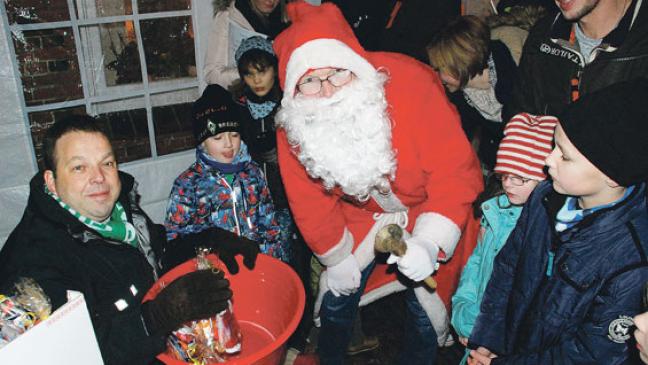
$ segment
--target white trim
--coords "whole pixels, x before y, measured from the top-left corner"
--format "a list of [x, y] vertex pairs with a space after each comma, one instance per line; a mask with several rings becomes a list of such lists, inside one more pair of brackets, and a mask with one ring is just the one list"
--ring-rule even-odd
[[284, 99], [291, 99], [294, 94], [296, 85], [298, 81], [308, 70], [321, 68], [332, 67], [344, 68], [353, 72], [357, 78], [361, 78], [370, 77], [375, 74], [376, 70], [369, 62], [344, 43], [338, 40], [332, 39], [316, 39], [307, 42], [296, 48], [291, 54], [286, 67], [286, 78], [284, 86]]
[[315, 254], [318, 260], [325, 266], [331, 266], [335, 265], [339, 263], [353, 252], [354, 240], [353, 236], [349, 230], [345, 226], [341, 239], [331, 248], [322, 255]]
[[360, 307], [368, 305], [382, 298], [394, 293], [406, 290], [408, 288], [403, 283], [398, 280], [395, 280], [384, 285], [363, 294], [360, 300], [359, 305]]
[[424, 284], [413, 289], [417, 299], [428, 316], [437, 335], [438, 346], [444, 347], [452, 345], [455, 342], [450, 333], [450, 322], [448, 313], [445, 305], [436, 291], [431, 291], [430, 291]]
[[436, 244], [445, 254], [445, 261], [451, 258], [458, 242], [461, 236], [461, 231], [457, 225], [450, 219], [438, 213], [431, 212], [421, 214], [417, 219], [411, 235], [423, 238], [423, 241], [429, 244]]

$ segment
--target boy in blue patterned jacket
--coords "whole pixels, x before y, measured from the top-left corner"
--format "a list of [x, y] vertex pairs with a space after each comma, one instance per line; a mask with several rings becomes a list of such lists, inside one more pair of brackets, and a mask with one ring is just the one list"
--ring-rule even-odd
[[194, 134], [197, 142], [196, 161], [175, 180], [169, 199], [165, 223], [168, 239], [173, 239], [179, 236], [202, 231], [210, 227], [219, 227], [258, 242], [262, 252], [283, 260], [286, 251], [279, 241], [279, 231], [269, 190], [262, 172], [256, 163], [252, 161], [246, 145], [240, 138], [240, 123], [231, 94], [218, 85], [209, 85], [201, 97], [194, 103], [192, 113]]

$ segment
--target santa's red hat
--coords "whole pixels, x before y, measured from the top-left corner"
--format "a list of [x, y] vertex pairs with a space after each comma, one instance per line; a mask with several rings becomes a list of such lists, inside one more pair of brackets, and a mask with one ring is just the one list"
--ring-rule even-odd
[[284, 94], [284, 98], [293, 98], [297, 81], [306, 73], [311, 70], [330, 67], [347, 69], [351, 71], [359, 78], [376, 73], [375, 69], [366, 59], [366, 52], [361, 46], [340, 10], [333, 3], [325, 3], [319, 6], [314, 6], [302, 1], [288, 3], [287, 11], [292, 24], [274, 40], [274, 49], [279, 61], [279, 78]]

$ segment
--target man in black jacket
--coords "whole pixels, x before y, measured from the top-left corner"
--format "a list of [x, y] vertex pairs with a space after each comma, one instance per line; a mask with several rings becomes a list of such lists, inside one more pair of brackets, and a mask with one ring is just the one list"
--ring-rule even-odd
[[66, 303], [66, 290], [76, 290], [84, 294], [105, 364], [146, 364], [152, 362], [157, 354], [163, 351], [165, 336], [186, 321], [208, 317], [224, 309], [232, 293], [223, 274], [205, 270], [188, 274], [167, 285], [154, 300], [141, 304], [142, 298], [160, 274], [195, 255], [197, 247], [214, 248], [233, 274], [238, 268], [233, 256], [242, 253], [246, 266], [252, 268], [258, 252], [257, 244], [221, 230], [211, 229], [166, 243], [164, 226], [154, 224], [139, 207], [133, 177], [118, 170], [112, 146], [96, 120], [87, 116], [74, 116], [56, 123], [47, 131], [44, 142], [46, 170], [35, 175], [30, 184], [30, 195], [22, 220], [9, 237], [0, 254], [0, 292], [7, 293], [19, 277], [33, 277], [51, 299], [54, 310]]
[[641, 0], [555, 0], [560, 12], [539, 21], [530, 33], [525, 44], [519, 68], [520, 79], [514, 89], [512, 106], [509, 117], [519, 112], [557, 115], [581, 95], [587, 94], [618, 82], [648, 76], [648, 2]]

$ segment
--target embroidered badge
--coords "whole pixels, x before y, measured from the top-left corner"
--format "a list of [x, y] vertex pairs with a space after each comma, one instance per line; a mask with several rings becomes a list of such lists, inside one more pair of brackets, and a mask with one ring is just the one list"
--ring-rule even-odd
[[208, 130], [213, 134], [215, 134], [216, 129], [216, 125], [210, 120], [208, 120], [207, 127]]
[[608, 338], [612, 341], [616, 343], [625, 343], [630, 337], [630, 329], [634, 323], [632, 318], [628, 316], [620, 315], [619, 317], [611, 322], [608, 329]]

